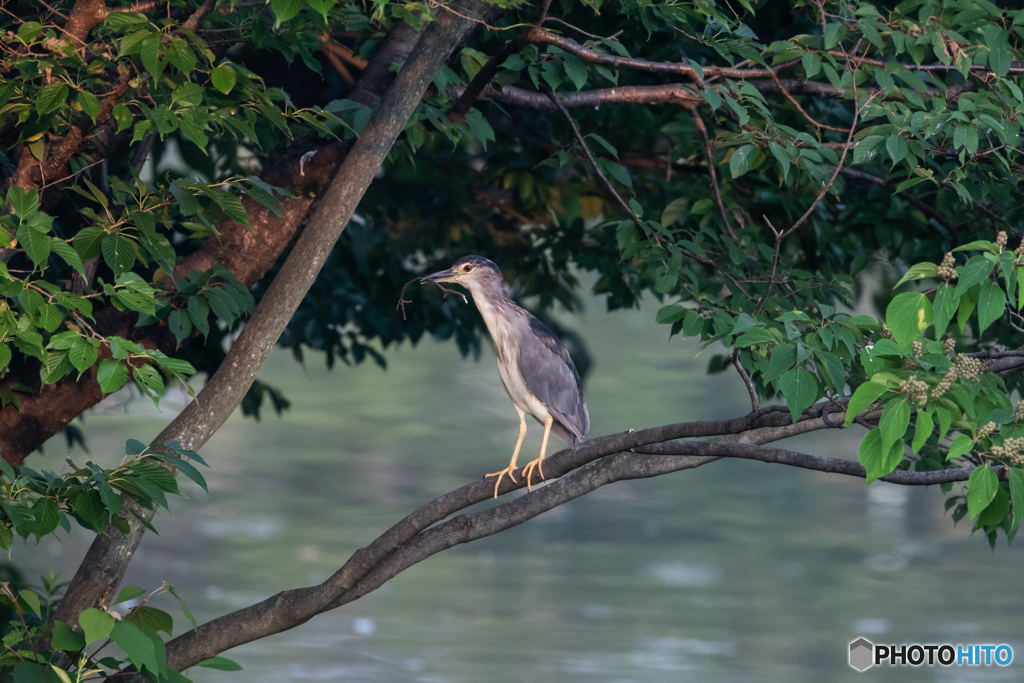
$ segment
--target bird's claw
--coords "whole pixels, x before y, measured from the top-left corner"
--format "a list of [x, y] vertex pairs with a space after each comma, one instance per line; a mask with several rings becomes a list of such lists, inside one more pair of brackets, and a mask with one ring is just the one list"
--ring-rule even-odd
[[523, 469], [523, 474], [526, 479], [528, 491], [532, 491], [532, 485], [531, 480], [534, 469], [538, 470], [540, 474], [540, 480], [544, 481], [545, 477], [542, 465], [542, 458], [539, 458], [527, 464]]
[[497, 479], [494, 490], [494, 498], [497, 499], [498, 495], [498, 491], [502, 478], [507, 474], [514, 483], [519, 483], [515, 478], [514, 473], [517, 468], [510, 466], [498, 472], [486, 474], [484, 478], [495, 476], [497, 476]]

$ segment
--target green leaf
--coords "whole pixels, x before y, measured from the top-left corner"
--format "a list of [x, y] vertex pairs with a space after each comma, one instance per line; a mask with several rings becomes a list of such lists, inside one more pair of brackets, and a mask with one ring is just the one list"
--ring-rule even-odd
[[173, 586], [168, 586], [169, 591], [178, 601], [185, 617], [190, 621], [197, 636], [198, 636], [197, 623], [185, 602], [177, 592]]
[[972, 470], [968, 480], [967, 500], [969, 517], [973, 518], [982, 512], [994, 500], [998, 486], [998, 479], [994, 471], [987, 465], [983, 464]]
[[224, 671], [238, 671], [242, 670], [242, 666], [231, 660], [223, 657], [217, 656], [212, 658], [199, 662], [194, 666]]
[[[230, 66], [226, 64], [221, 64], [214, 69], [211, 75], [211, 81], [215, 88], [225, 95], [231, 91], [236, 82], [236, 75], [234, 69]], [[274, 0], [274, 6], [283, 1], [288, 2], [293, 0]]]
[[907, 156], [908, 146], [906, 139], [896, 135], [890, 135], [886, 140], [886, 149], [894, 165]]
[[865, 382], [859, 386], [853, 394], [848, 405], [844, 426], [849, 427], [857, 416], [878, 399], [887, 390], [887, 386], [874, 382]]
[[797, 358], [797, 349], [795, 345], [786, 343], [777, 345], [771, 350], [770, 354], [768, 371], [764, 375], [763, 381], [767, 383], [775, 381], [795, 365]]
[[179, 309], [174, 309], [167, 318], [168, 327], [174, 336], [179, 347], [184, 340], [188, 338], [192, 330], [192, 323], [187, 313]]
[[936, 264], [932, 263], [919, 263], [912, 266], [896, 284], [893, 288], [897, 288], [905, 282], [931, 277], [936, 277], [938, 268]]
[[989, 326], [1004, 314], [1006, 303], [1006, 294], [1001, 287], [991, 281], [986, 281], [982, 286], [979, 298], [978, 308], [979, 326], [978, 334], [983, 333]]
[[1011, 496], [1013, 503], [1013, 515], [1014, 525], [1016, 525], [1024, 514], [1024, 470], [1018, 467], [1009, 467], [1008, 472], [1009, 484]]
[[50, 251], [51, 239], [46, 231], [35, 229], [26, 223], [22, 223], [17, 230], [17, 235], [20, 245], [36, 267], [43, 267], [48, 259]]
[[886, 312], [886, 322], [891, 331], [896, 342], [903, 348], [919, 337], [932, 321], [933, 315], [932, 305], [924, 293], [904, 293], [896, 296], [888, 306]]
[[134, 264], [136, 259], [135, 243], [128, 237], [121, 233], [112, 233], [104, 237], [101, 244], [104, 259], [108, 266], [114, 271], [115, 275], [119, 275], [130, 270]]
[[159, 55], [161, 44], [161, 35], [157, 32], [153, 32], [146, 36], [141, 42], [141, 48], [140, 53], [142, 62], [144, 67], [154, 80], [159, 79], [163, 69], [163, 64], [160, 59]]
[[125, 447], [125, 455], [139, 455], [143, 453], [147, 450], [147, 445], [138, 440], [134, 439], [127, 439]]
[[39, 498], [32, 507], [32, 512], [37, 522], [37, 526], [36, 533], [40, 538], [51, 533], [57, 528], [60, 518], [60, 511], [56, 501], [52, 498]]
[[122, 362], [111, 359], [105, 359], [100, 364], [97, 378], [101, 388], [104, 393], [111, 393], [121, 388], [127, 380], [129, 376], [128, 369]]
[[112, 604], [116, 605], [131, 600], [133, 600], [145, 594], [144, 590], [137, 586], [131, 585], [123, 588], [118, 595], [117, 599]]
[[933, 304], [934, 312], [934, 322], [935, 338], [940, 339], [945, 333], [949, 323], [957, 311], [957, 291], [955, 287], [944, 283], [939, 285], [936, 291]]
[[83, 229], [76, 234], [73, 241], [74, 247], [82, 260], [93, 258], [101, 253], [101, 245], [107, 233], [97, 227], [91, 226]]
[[931, 435], [934, 427], [934, 422], [932, 417], [929, 413], [918, 410], [916, 418], [915, 432], [911, 447], [914, 454], [918, 453], [924, 444]]
[[161, 610], [147, 606], [142, 606], [134, 609], [128, 620], [138, 626], [141, 631], [147, 631], [155, 633], [162, 630], [170, 636], [173, 630], [173, 619], [171, 615]]
[[178, 468], [180, 472], [193, 481], [198, 484], [209, 494], [207, 483], [201, 473], [190, 463], [178, 457], [167, 455], [162, 455], [161, 458]]
[[910, 399], [904, 397], [891, 400], [885, 405], [879, 425], [882, 440], [881, 447], [884, 452], [888, 452], [897, 441], [901, 440], [907, 430], [911, 413]]
[[961, 434], [954, 439], [950, 444], [948, 453], [946, 457], [946, 461], [962, 456], [971, 450], [973, 446], [973, 440], [967, 435]]
[[68, 85], [62, 81], [56, 81], [42, 87], [35, 95], [36, 112], [41, 116], [48, 114], [63, 106], [68, 94]]
[[824, 32], [824, 49], [830, 50], [836, 47], [846, 37], [846, 27], [845, 23], [830, 23], [826, 25]]
[[87, 608], [79, 616], [78, 621], [83, 630], [84, 636], [87, 643], [91, 643], [101, 639], [106, 639], [110, 634], [115, 622], [113, 617], [107, 612], [94, 608]]
[[854, 149], [853, 163], [856, 164], [867, 162], [875, 157], [884, 140], [884, 136], [874, 135], [869, 135], [861, 140]]
[[84, 339], [80, 339], [72, 345], [69, 351], [69, 359], [71, 363], [79, 372], [83, 372], [95, 364], [98, 358], [98, 349]]
[[682, 217], [690, 201], [690, 197], [679, 197], [668, 204], [662, 213], [660, 223], [667, 228], [669, 227]]
[[33, 189], [26, 191], [23, 187], [13, 186], [8, 189], [6, 196], [7, 201], [20, 219], [25, 222], [29, 221], [35, 216], [38, 211], [39, 205], [39, 195], [37, 190]]
[[566, 73], [579, 92], [587, 81], [588, 75], [586, 67], [580, 59], [574, 55], [566, 53], [564, 57], [563, 65]]
[[26, 604], [31, 611], [37, 615], [42, 616], [40, 607], [40, 603], [38, 595], [32, 591], [27, 589], [23, 589], [19, 591], [19, 596]]
[[890, 450], [882, 451], [882, 441], [880, 429], [875, 428], [866, 434], [858, 449], [858, 460], [866, 470], [866, 483], [869, 484], [875, 480], [890, 474], [896, 469], [902, 459], [903, 453], [903, 445], [901, 441], [894, 444]]
[[110, 637], [125, 653], [136, 667], [140, 669], [144, 666], [154, 673], [160, 673], [166, 671], [166, 663], [163, 642], [156, 636], [151, 637], [141, 630], [133, 623], [127, 620], [123, 620], [116, 623], [110, 633]]
[[971, 251], [988, 251], [993, 252], [997, 251], [997, 247], [993, 242], [985, 240], [976, 240], [952, 249], [952, 252]]
[[52, 238], [49, 247], [50, 252], [56, 254], [84, 278], [85, 274], [82, 260], [76, 249], [66, 242], [58, 238]]
[[754, 158], [758, 150], [752, 145], [748, 144], [736, 149], [731, 156], [729, 162], [731, 177], [734, 179], [743, 175], [749, 171]]
[[51, 646], [58, 650], [70, 652], [76, 652], [85, 647], [86, 643], [84, 636], [82, 634], [72, 630], [70, 626], [64, 622], [59, 620], [54, 620], [53, 635], [51, 642]]
[[747, 329], [747, 330], [735, 340], [735, 346], [742, 348], [759, 344], [779, 341], [774, 337], [768, 329], [757, 327]]
[[98, 98], [92, 93], [83, 90], [78, 93], [77, 100], [83, 111], [95, 122], [101, 110]]
[[787, 372], [780, 377], [778, 383], [778, 388], [784, 395], [794, 423], [796, 422], [802, 412], [816, 401], [820, 392], [820, 386], [816, 377], [810, 372], [801, 368], [796, 368]]
[[[679, 304], [672, 304], [661, 307], [656, 314], [656, 324], [672, 324], [679, 320], [683, 319], [689, 309]], [[192, 300], [202, 301], [196, 297], [191, 298], [189, 304], [189, 311], [191, 314]]]
[[984, 281], [988, 278], [994, 267], [994, 263], [980, 255], [977, 255], [968, 260], [961, 270], [957, 286], [958, 291], [964, 292], [971, 287]]

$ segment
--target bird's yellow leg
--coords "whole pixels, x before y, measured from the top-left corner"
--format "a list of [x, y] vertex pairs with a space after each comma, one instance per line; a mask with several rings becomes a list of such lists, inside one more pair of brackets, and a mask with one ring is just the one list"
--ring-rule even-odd
[[523, 473], [526, 478], [528, 486], [528, 490], [532, 490], [531, 485], [531, 478], [534, 467], [539, 471], [541, 480], [545, 478], [543, 473], [542, 462], [545, 457], [548, 440], [553, 423], [553, 418], [550, 414], [545, 420], [544, 425], [544, 431], [541, 449], [539, 457], [535, 460], [527, 464], [523, 469]]
[[514, 472], [516, 469], [517, 458], [524, 440], [527, 428], [525, 417], [525, 412], [516, 407], [516, 409], [520, 417], [520, 426], [518, 439], [509, 466], [501, 471], [485, 475], [485, 477], [498, 476], [495, 486], [494, 493], [494, 498], [498, 498], [498, 489], [503, 476], [507, 475], [515, 482]]

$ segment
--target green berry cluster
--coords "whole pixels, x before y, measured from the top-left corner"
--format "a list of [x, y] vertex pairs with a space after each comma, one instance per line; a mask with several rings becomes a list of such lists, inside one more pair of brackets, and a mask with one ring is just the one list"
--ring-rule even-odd
[[911, 398], [917, 405], [924, 405], [928, 399], [928, 386], [925, 382], [914, 377], [911, 377], [899, 383], [899, 389], [901, 393]]
[[952, 252], [947, 252], [937, 270], [938, 277], [944, 280], [956, 279], [958, 275], [954, 268], [954, 256]]
[[1010, 464], [1020, 465], [1024, 464], [1024, 437], [1005, 439], [1003, 445], [999, 446], [992, 446], [990, 451], [993, 455]]

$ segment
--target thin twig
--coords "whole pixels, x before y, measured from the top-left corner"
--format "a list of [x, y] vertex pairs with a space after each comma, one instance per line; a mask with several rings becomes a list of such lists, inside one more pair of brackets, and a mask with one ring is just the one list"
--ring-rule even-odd
[[594, 170], [608, 190], [645, 234], [649, 231], [635, 214], [633, 210], [617, 191], [614, 186], [602, 172], [574, 120], [566, 108], [549, 87], [545, 85], [542, 90], [561, 112], [569, 124], [576, 140], [581, 147]]
[[760, 410], [760, 404], [757, 392], [749, 375], [739, 361], [739, 349], [736, 349], [731, 355], [731, 360], [744, 383], [748, 391], [750, 398], [753, 412]]
[[727, 233], [731, 238], [736, 239], [736, 236], [731, 226], [726, 209], [725, 209], [718, 181], [714, 163], [714, 149], [710, 140], [708, 131], [700, 115], [695, 106], [687, 107], [695, 125], [701, 134], [704, 141], [705, 151], [707, 158], [708, 169], [713, 190], [724, 224]]

